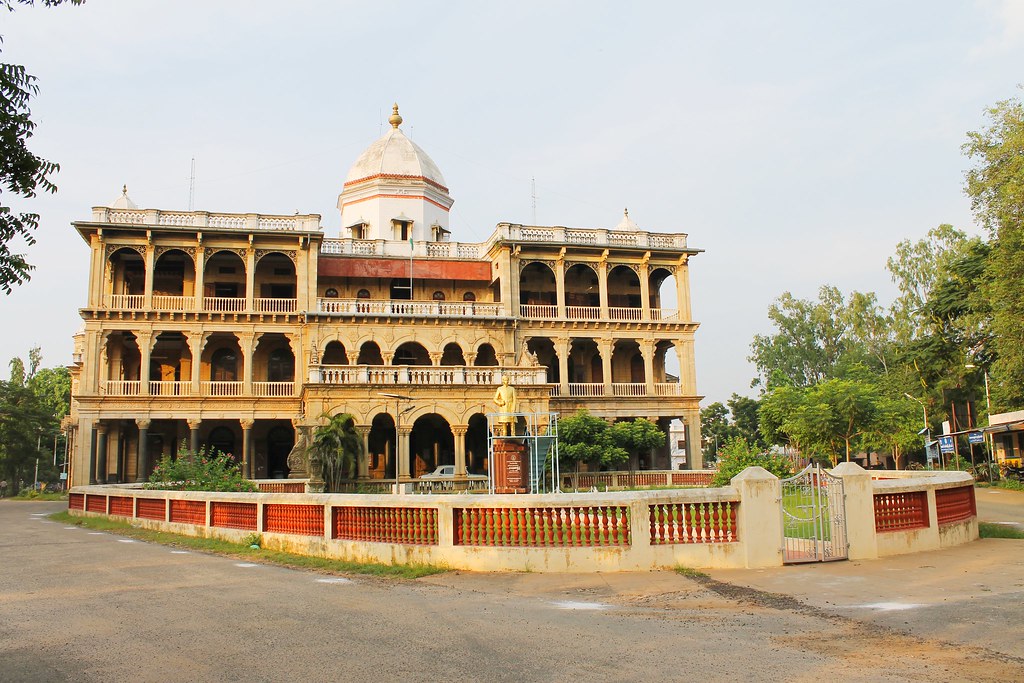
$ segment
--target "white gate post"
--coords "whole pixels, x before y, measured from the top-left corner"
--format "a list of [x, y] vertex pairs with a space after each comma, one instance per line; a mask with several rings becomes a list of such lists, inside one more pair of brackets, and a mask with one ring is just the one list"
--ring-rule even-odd
[[733, 478], [730, 484], [739, 491], [740, 501], [738, 513], [739, 540], [745, 551], [745, 567], [750, 568], [773, 567], [783, 565], [782, 545], [783, 541], [783, 530], [781, 510], [781, 487], [780, 480], [762, 467], [756, 466], [747, 468]]
[[848, 547], [848, 559], [853, 560], [878, 558], [878, 552], [874, 512], [873, 487], [870, 473], [854, 462], [844, 462], [830, 470], [830, 474], [842, 478], [845, 495], [845, 513]]

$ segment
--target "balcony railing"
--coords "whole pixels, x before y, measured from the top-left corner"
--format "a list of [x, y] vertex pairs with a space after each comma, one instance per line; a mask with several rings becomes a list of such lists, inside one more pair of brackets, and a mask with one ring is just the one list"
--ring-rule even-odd
[[647, 395], [646, 384], [642, 383], [614, 383], [611, 385], [612, 391], [612, 395], [618, 397], [641, 397]]
[[294, 395], [295, 391], [295, 382], [253, 382], [252, 384], [254, 397], [290, 397]]
[[169, 227], [230, 229], [248, 231], [300, 231], [313, 232], [320, 231], [320, 216], [315, 214], [275, 215], [212, 213], [204, 211], [166, 211], [147, 209], [116, 209], [105, 207], [93, 207], [93, 218], [94, 222], [121, 224], [165, 226]]
[[[522, 304], [520, 308], [520, 317], [528, 319], [558, 319], [558, 307], [554, 305], [544, 305]], [[601, 320], [601, 307], [585, 306], [566, 306], [566, 320]], [[608, 307], [608, 320], [623, 321], [644, 321], [644, 309], [640, 308], [620, 307]], [[678, 312], [674, 309], [651, 308], [649, 320], [666, 322], [678, 320]]]
[[242, 396], [244, 383], [240, 381], [205, 381], [200, 384], [204, 396], [229, 397]]
[[557, 314], [558, 310], [556, 305], [546, 305], [522, 304], [520, 307], [520, 314], [522, 318], [543, 319], [552, 319], [557, 318]]
[[679, 396], [683, 395], [681, 384], [674, 382], [668, 382], [664, 383], [655, 383], [654, 387], [656, 396]]
[[153, 294], [153, 309], [163, 311], [189, 311], [193, 310], [195, 303], [195, 297], [191, 296], [169, 295], [161, 295]]
[[576, 320], [600, 320], [601, 316], [601, 311], [600, 307], [590, 306], [566, 306], [566, 318]]
[[114, 309], [127, 310], [139, 310], [143, 309], [144, 303], [144, 295], [138, 294], [113, 294], [109, 296], [109, 306]]
[[642, 320], [642, 315], [643, 309], [639, 308], [617, 307], [609, 307], [609, 317], [611, 320], [628, 321], [638, 321]]
[[503, 377], [508, 377], [512, 385], [547, 385], [547, 369], [542, 367], [533, 369], [481, 366], [373, 366], [365, 365], [351, 366], [323, 365], [310, 368], [310, 383], [322, 384], [417, 385], [483, 385], [492, 386], [500, 384]]
[[569, 383], [569, 397], [596, 397], [603, 396], [605, 387], [604, 383]]
[[297, 305], [297, 300], [293, 298], [256, 298], [254, 301], [254, 308], [257, 313], [295, 313]]
[[585, 398], [610, 396], [615, 397], [645, 397], [649, 396], [662, 397], [683, 395], [682, 385], [674, 382], [654, 383], [653, 392], [649, 394], [646, 383], [613, 383], [608, 388], [602, 383], [569, 383], [568, 388], [568, 394], [562, 391], [560, 386], [556, 385], [551, 389], [551, 396], [555, 398], [567, 396], [571, 398]]
[[246, 303], [246, 298], [222, 297], [204, 297], [203, 302], [204, 310], [215, 312], [244, 312]]
[[443, 317], [503, 317], [505, 313], [503, 304], [494, 303], [418, 301], [355, 299], [322, 299], [318, 300], [318, 312], [327, 314], [354, 315]]
[[191, 382], [183, 381], [150, 381], [149, 386], [150, 394], [154, 396], [187, 396], [191, 394]]
[[136, 396], [140, 394], [141, 382], [137, 380], [109, 380], [101, 382], [101, 392], [108, 395], [127, 396]]

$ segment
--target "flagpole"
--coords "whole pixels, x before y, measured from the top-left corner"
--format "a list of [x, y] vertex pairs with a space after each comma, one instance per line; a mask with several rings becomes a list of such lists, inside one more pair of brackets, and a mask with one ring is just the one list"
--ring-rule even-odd
[[410, 283], [409, 287], [410, 291], [410, 303], [413, 299], [413, 260], [414, 242], [410, 227], [410, 236], [409, 240], [410, 248], [410, 271], [409, 275], [410, 279]]

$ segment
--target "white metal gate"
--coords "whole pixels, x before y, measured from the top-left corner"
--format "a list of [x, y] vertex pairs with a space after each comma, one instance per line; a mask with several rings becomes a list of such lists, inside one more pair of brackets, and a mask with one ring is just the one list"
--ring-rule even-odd
[[848, 549], [843, 480], [824, 471], [817, 465], [810, 465], [796, 475], [781, 481], [782, 490], [781, 511], [783, 522], [783, 560], [787, 564], [848, 559]]

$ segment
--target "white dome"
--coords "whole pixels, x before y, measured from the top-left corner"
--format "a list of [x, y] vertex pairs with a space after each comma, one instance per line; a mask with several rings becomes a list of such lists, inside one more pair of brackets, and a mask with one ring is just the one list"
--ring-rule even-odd
[[110, 204], [109, 208], [120, 209], [138, 209], [138, 206], [131, 200], [127, 194], [127, 188], [125, 184], [122, 189], [122, 193]]
[[438, 167], [425, 151], [405, 136], [398, 127], [394, 127], [367, 148], [350, 169], [345, 180], [345, 185], [369, 178], [383, 176], [396, 176], [412, 178], [422, 178], [446, 188], [444, 177]]

